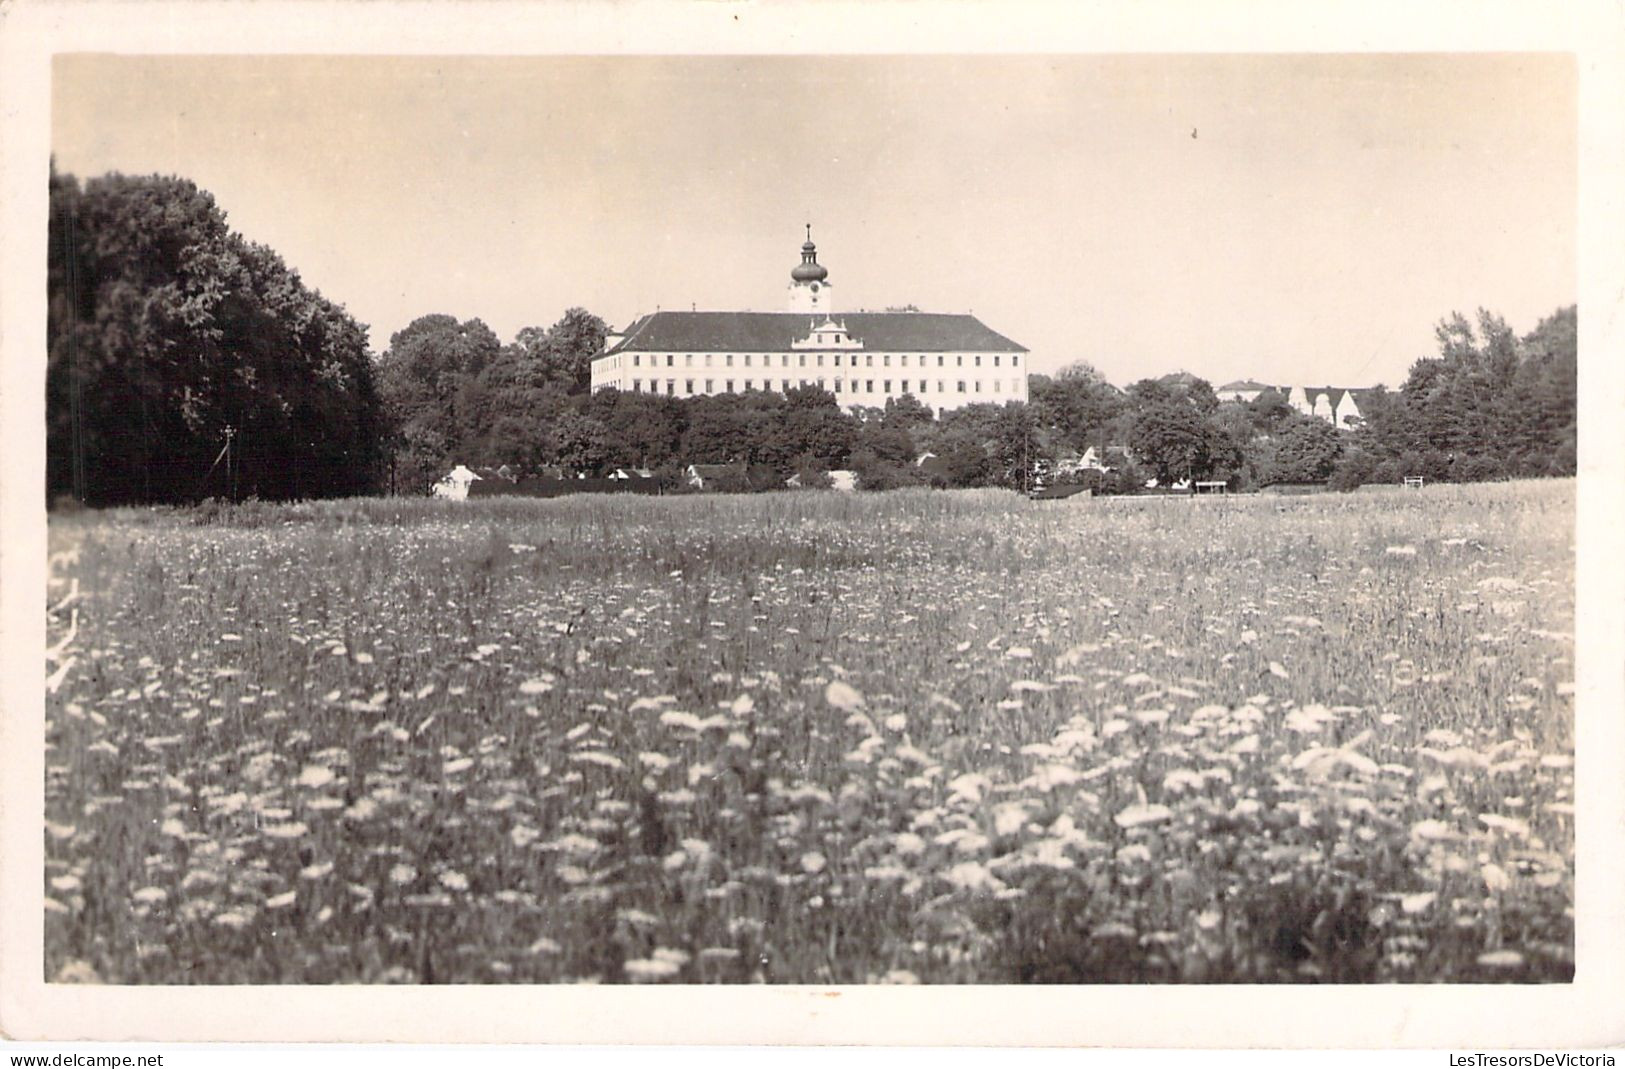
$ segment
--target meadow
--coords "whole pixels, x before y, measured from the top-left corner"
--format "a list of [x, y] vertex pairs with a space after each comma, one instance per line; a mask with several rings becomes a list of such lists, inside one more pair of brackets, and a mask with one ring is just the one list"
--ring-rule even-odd
[[743, 982], [806, 983], [1537, 982], [1573, 975], [1573, 481], [1548, 481], [1288, 498], [1030, 501], [997, 491], [472, 501], [382, 500], [53, 515], [45, 806], [46, 978], [124, 983]]

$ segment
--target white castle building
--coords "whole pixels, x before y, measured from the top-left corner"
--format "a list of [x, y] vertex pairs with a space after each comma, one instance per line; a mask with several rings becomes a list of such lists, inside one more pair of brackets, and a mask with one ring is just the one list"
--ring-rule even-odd
[[817, 386], [833, 394], [843, 408], [883, 407], [888, 399], [911, 395], [937, 413], [974, 403], [1028, 401], [1026, 349], [981, 323], [972, 315], [906, 311], [839, 311], [827, 269], [818, 263], [809, 228], [800, 263], [791, 270], [787, 312], [706, 311], [660, 311], [640, 317], [623, 332], [610, 335], [591, 369], [591, 387], [683, 397], [763, 390], [782, 392], [798, 386]]

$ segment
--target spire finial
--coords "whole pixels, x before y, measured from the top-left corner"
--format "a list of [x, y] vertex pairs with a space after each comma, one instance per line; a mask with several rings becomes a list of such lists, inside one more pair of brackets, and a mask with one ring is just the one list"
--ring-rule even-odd
[[806, 228], [807, 235], [807, 239], [810, 243], [811, 239], [810, 234], [810, 222], [805, 224]]

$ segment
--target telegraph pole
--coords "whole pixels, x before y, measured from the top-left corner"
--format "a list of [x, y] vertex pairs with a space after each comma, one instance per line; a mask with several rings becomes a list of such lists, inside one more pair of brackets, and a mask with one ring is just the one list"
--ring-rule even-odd
[[234, 427], [228, 425], [224, 428], [225, 440], [225, 450], [229, 490], [231, 501], [236, 502], [236, 481], [234, 465], [234, 457], [232, 453], [232, 441], [236, 432]]

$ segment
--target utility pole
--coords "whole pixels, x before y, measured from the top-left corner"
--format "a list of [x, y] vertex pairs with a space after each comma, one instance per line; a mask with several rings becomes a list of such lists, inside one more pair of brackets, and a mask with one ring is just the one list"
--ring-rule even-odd
[[1024, 418], [1023, 483], [1023, 494], [1031, 494], [1030, 480], [1031, 471], [1030, 466], [1030, 424]]
[[224, 428], [225, 440], [225, 448], [229, 490], [231, 501], [236, 502], [236, 484], [234, 464], [234, 457], [232, 453], [232, 441], [236, 432], [234, 427], [228, 425]]

